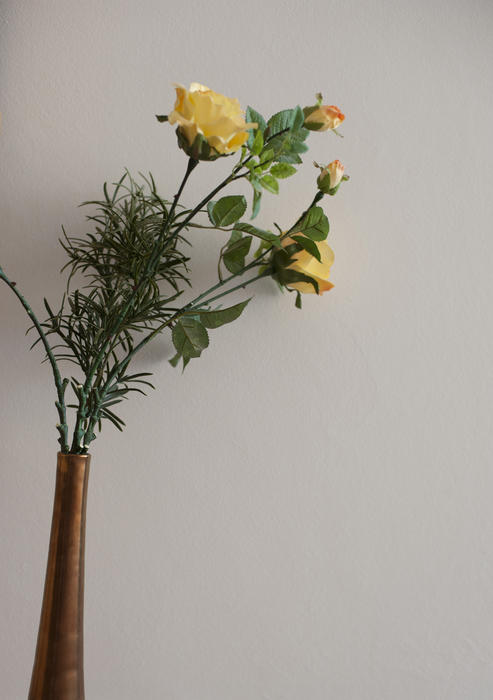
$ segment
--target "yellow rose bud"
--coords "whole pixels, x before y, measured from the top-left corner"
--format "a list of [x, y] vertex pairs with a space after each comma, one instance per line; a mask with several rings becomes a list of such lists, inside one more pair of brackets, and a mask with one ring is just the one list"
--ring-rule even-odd
[[[168, 118], [170, 124], [178, 124], [179, 143], [189, 154], [197, 158], [209, 159], [234, 153], [248, 140], [248, 130], [258, 126], [254, 123], [245, 123], [244, 113], [237, 99], [231, 99], [213, 91], [203, 85], [196, 83], [192, 83], [189, 90], [175, 83], [175, 88], [177, 97], [174, 108]], [[200, 147], [205, 143], [210, 147], [205, 149]]]
[[337, 128], [345, 119], [345, 115], [334, 105], [329, 106], [323, 105], [304, 108], [305, 118], [304, 126], [309, 129], [319, 131], [324, 131]]
[[[320, 254], [321, 260], [320, 262], [306, 250], [302, 250], [295, 253], [294, 260], [286, 269], [291, 269], [313, 278], [318, 283], [319, 289], [319, 295], [333, 288], [334, 285], [328, 280], [330, 273], [330, 269], [334, 261], [334, 253], [326, 241], [315, 242]], [[316, 293], [314, 286], [308, 282], [290, 282], [285, 286], [303, 293]], [[291, 244], [295, 242], [292, 238], [285, 238], [283, 241], [283, 246]]]
[[323, 192], [327, 194], [335, 194], [334, 190], [337, 188], [342, 180], [344, 173], [344, 167], [339, 160], [334, 160], [327, 166], [321, 168], [321, 172], [317, 180], [318, 187]]

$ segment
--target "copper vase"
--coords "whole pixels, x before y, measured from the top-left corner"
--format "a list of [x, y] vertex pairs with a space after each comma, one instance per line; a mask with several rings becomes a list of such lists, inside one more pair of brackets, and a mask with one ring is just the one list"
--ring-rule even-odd
[[86, 502], [90, 455], [58, 454], [53, 514], [44, 592], [34, 664], [28, 700], [84, 700], [83, 648], [84, 557]]

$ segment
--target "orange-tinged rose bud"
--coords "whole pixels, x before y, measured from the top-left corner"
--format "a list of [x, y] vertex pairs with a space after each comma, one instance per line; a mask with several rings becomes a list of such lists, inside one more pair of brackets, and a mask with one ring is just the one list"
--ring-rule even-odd
[[317, 183], [320, 190], [326, 194], [335, 194], [334, 190], [337, 188], [342, 180], [344, 173], [344, 167], [339, 160], [334, 160], [328, 165], [321, 169], [321, 173], [317, 179]]
[[324, 105], [319, 105], [317, 106], [304, 108], [305, 118], [304, 126], [310, 130], [321, 131], [331, 130], [336, 128], [344, 121], [345, 116], [339, 109], [339, 108], [333, 105], [328, 106]]

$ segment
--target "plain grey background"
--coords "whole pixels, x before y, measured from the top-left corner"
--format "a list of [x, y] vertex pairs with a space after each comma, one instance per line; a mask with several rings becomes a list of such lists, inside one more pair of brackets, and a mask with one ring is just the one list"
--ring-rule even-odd
[[[491, 311], [492, 209], [493, 6], [490, 2], [349, 0], [213, 2], [4, 0], [1, 5], [0, 261], [40, 311], [42, 295], [58, 300], [64, 288], [58, 272], [65, 258], [56, 241], [63, 223], [72, 234], [86, 230], [79, 202], [99, 196], [104, 180], [115, 181], [125, 168], [154, 172], [163, 194], [172, 196], [186, 164], [172, 130], [153, 119], [174, 105], [173, 82], [201, 82], [267, 114], [298, 103], [310, 105], [317, 90], [346, 113], [342, 140], [328, 133], [310, 136], [311, 149], [299, 176], [282, 184], [280, 197], [267, 195], [259, 224], [290, 224], [312, 197], [316, 172], [310, 161], [342, 160], [352, 180], [326, 204], [335, 256], [332, 291], [321, 298], [306, 298], [303, 312], [265, 280], [241, 320], [212, 334], [211, 347], [181, 375], [166, 363], [172, 352], [168, 336], [157, 341], [140, 365], [154, 369], [158, 391], [124, 406], [128, 429], [121, 436], [109, 426], [94, 446], [88, 510], [86, 589], [86, 694], [90, 700], [417, 700], [490, 700], [493, 695], [493, 528]], [[26, 320], [7, 288], [0, 289], [0, 694], [3, 700], [27, 697], [46, 559], [57, 448], [51, 379], [38, 351], [27, 352]], [[193, 265], [194, 283], [199, 290], [213, 279], [222, 234], [196, 232]], [[231, 167], [225, 161], [199, 167], [184, 198], [193, 204]]]

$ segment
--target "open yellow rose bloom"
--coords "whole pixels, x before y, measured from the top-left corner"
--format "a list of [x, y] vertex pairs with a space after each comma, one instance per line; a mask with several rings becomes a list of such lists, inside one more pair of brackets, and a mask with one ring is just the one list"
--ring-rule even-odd
[[[295, 254], [294, 262], [289, 265], [286, 269], [291, 269], [313, 278], [318, 283], [320, 295], [333, 288], [334, 285], [329, 281], [330, 269], [334, 261], [334, 253], [326, 241], [320, 241], [316, 243], [322, 261], [319, 261], [305, 250], [300, 251]], [[301, 282], [290, 282], [285, 286], [303, 293], [316, 293], [314, 286], [308, 282], [299, 281]], [[294, 242], [290, 237], [283, 240], [283, 245], [288, 245]]]
[[227, 155], [235, 152], [248, 140], [248, 130], [254, 128], [258, 124], [245, 122], [244, 113], [237, 99], [228, 98], [211, 90], [207, 87], [198, 83], [192, 83], [189, 90], [179, 84], [175, 84], [177, 98], [175, 104], [173, 112], [169, 115], [168, 120], [171, 125], [177, 123], [181, 132], [191, 146], [198, 135], [202, 135], [216, 152], [222, 155]]

